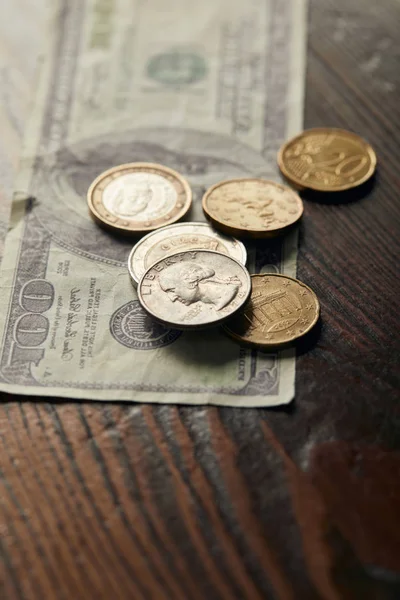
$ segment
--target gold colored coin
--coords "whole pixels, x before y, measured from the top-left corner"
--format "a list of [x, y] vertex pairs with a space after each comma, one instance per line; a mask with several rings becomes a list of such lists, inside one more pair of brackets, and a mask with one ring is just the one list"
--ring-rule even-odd
[[248, 345], [267, 349], [286, 345], [308, 333], [317, 322], [320, 312], [320, 307], [318, 299], [314, 292], [302, 282], [288, 276], [277, 274], [251, 275], [252, 289], [250, 298], [244, 309], [238, 313], [224, 325], [224, 329], [228, 335], [237, 341]]
[[123, 233], [141, 234], [174, 223], [183, 217], [190, 208], [192, 196], [190, 187], [186, 180], [175, 171], [165, 166], [151, 163], [132, 163], [120, 165], [104, 172], [95, 179], [89, 188], [87, 197], [89, 209], [93, 217], [99, 224]]
[[376, 168], [377, 160], [376, 155], [372, 147], [358, 135], [345, 130], [329, 128], [318, 128], [307, 130], [290, 140], [282, 146], [278, 154], [278, 164], [283, 175], [298, 187], [312, 189], [318, 191], [344, 191], [360, 185], [368, 180], [373, 174]]
[[233, 179], [216, 184], [207, 191], [203, 198], [203, 211], [214, 227], [228, 234], [238, 237], [245, 237], [258, 238], [273, 237], [283, 233], [301, 218], [303, 211], [303, 204], [298, 194], [288, 187], [274, 182], [262, 179]]

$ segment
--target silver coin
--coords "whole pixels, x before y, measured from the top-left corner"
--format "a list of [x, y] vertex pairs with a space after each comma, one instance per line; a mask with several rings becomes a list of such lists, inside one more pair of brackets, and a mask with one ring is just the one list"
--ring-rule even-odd
[[150, 233], [141, 239], [133, 248], [128, 259], [128, 267], [132, 282], [136, 285], [147, 269], [159, 260], [176, 252], [198, 249], [206, 249], [228, 255], [245, 265], [247, 258], [247, 253], [244, 245], [236, 239], [221, 234], [205, 223], [186, 222], [168, 226]]
[[194, 250], [174, 254], [158, 261], [145, 272], [138, 285], [138, 298], [143, 308], [153, 317], [167, 326], [179, 329], [196, 329], [219, 324], [232, 315], [245, 304], [251, 294], [251, 278], [245, 267], [233, 258], [217, 252], [206, 250]]

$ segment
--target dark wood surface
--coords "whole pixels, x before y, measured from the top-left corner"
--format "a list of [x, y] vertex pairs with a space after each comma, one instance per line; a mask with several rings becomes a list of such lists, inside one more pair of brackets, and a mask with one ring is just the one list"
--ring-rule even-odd
[[339, 126], [361, 133], [377, 149], [380, 167], [374, 182], [355, 193], [342, 196], [308, 196], [301, 234], [298, 276], [316, 291], [322, 303], [322, 326], [298, 348], [296, 400], [288, 409], [260, 410], [174, 407], [57, 402], [31, 402], [8, 395], [0, 407], [1, 479], [0, 505], [1, 599], [171, 599], [175, 600], [286, 599], [394, 599], [400, 597], [400, 508], [399, 319], [400, 148], [398, 144], [400, 124], [400, 1], [388, 0], [311, 0], [307, 81], [306, 126]]

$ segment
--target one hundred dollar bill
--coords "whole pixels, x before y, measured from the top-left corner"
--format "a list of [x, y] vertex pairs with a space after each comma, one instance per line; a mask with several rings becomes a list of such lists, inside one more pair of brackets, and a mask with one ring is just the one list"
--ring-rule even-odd
[[3, 245], [9, 219], [13, 184], [21, 151], [24, 128], [32, 97], [32, 90], [40, 52], [43, 48], [43, 31], [45, 19], [47, 0], [37, 0], [28, 4], [23, 0], [14, 0], [10, 2], [0, 2], [0, 167], [0, 263], [3, 253]]
[[[21, 394], [107, 400], [248, 406], [271, 406], [290, 402], [294, 395], [295, 358], [293, 352], [267, 353], [240, 347], [217, 330], [186, 332], [169, 329], [150, 319], [141, 308], [127, 272], [126, 261], [133, 242], [103, 231], [89, 218], [85, 194], [91, 181], [102, 171], [121, 163], [144, 161], [162, 163], [179, 171], [190, 181], [194, 194], [194, 206], [187, 220], [203, 220], [200, 200], [207, 187], [225, 178], [255, 176], [277, 179], [276, 153], [283, 140], [302, 129], [305, 43], [305, 0], [202, 0], [58, 0], [51, 28], [51, 47], [44, 63], [33, 112], [26, 135], [1, 274], [0, 332], [1, 338], [0, 389]], [[249, 248], [250, 272], [281, 272], [295, 276], [297, 241], [295, 233], [282, 241], [266, 241]]]

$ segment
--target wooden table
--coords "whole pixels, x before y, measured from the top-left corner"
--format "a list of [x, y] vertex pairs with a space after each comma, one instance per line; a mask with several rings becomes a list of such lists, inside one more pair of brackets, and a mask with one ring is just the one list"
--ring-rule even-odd
[[399, 0], [311, 0], [306, 109], [306, 126], [337, 126], [360, 132], [371, 142], [379, 156], [377, 179], [353, 194], [330, 197], [309, 196], [302, 226], [298, 275], [316, 291], [322, 303], [322, 327], [298, 349], [296, 401], [286, 409], [254, 410], [35, 401], [8, 396], [0, 407], [1, 473], [1, 599], [191, 599], [389, 599], [400, 598], [400, 499], [398, 343], [399, 305], [398, 265], [400, 208], [399, 166], [400, 6]]

